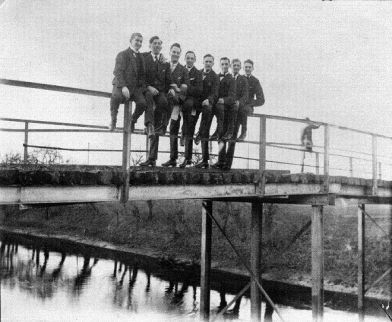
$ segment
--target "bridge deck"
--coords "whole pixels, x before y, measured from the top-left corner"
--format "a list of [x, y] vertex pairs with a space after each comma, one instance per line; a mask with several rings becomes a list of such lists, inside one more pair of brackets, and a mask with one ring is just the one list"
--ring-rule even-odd
[[[324, 176], [307, 173], [303, 174], [291, 174], [287, 171], [265, 171], [265, 192], [262, 196], [259, 189], [260, 175], [258, 170], [235, 169], [230, 171], [195, 169], [163, 168], [159, 167], [153, 168], [131, 167], [129, 200], [189, 199], [204, 199], [242, 201], [250, 199], [261, 198], [263, 202], [319, 204], [334, 204], [337, 198], [351, 199], [356, 203], [383, 203], [390, 204], [392, 199], [392, 181], [378, 180], [378, 188], [376, 194], [372, 194], [372, 180], [368, 179], [334, 176], [329, 177], [329, 190], [325, 190]], [[96, 166], [22, 166], [0, 167], [0, 204], [31, 204], [118, 201], [123, 178], [120, 167]]]

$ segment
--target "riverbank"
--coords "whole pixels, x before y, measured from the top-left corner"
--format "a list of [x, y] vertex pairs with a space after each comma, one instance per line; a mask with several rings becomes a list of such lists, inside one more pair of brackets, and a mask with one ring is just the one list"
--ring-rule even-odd
[[[44, 209], [30, 209], [19, 211], [18, 207], [2, 207], [0, 217], [3, 229], [45, 237], [52, 237], [75, 242], [93, 244], [99, 247], [122, 250], [146, 256], [186, 267], [194, 267], [199, 265], [200, 239], [200, 201], [174, 202], [134, 203], [124, 206], [117, 204], [107, 204], [56, 206]], [[306, 232], [296, 240], [292, 246], [288, 246], [290, 241], [310, 217], [310, 207], [266, 205], [263, 240], [263, 279], [267, 281], [276, 281], [290, 285], [299, 285], [307, 288], [311, 285], [310, 276], [310, 249], [309, 232]], [[334, 207], [327, 207], [325, 215], [325, 290], [352, 295], [356, 293], [356, 224], [355, 209]], [[217, 218], [237, 248], [248, 258], [249, 232], [249, 204], [237, 204], [215, 203], [214, 210]], [[367, 241], [366, 250], [367, 284], [371, 283], [389, 268], [389, 240], [379, 232], [377, 227], [368, 222], [366, 230]], [[242, 276], [247, 275], [240, 261], [235, 256], [215, 226], [213, 233], [213, 243], [212, 266], [214, 270], [228, 272]], [[367, 296], [379, 300], [389, 299], [389, 282], [387, 277], [368, 292]], [[371, 207], [367, 210], [374, 215], [378, 223], [388, 231], [390, 208]]]

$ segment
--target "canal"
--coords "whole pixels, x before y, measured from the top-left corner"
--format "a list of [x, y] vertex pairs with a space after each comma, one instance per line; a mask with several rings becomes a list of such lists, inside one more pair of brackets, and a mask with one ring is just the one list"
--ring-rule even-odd
[[[41, 238], [28, 237], [2, 232], [0, 236], [1, 276], [1, 321], [166, 321], [199, 321], [199, 277], [197, 267], [178, 267], [170, 262], [119, 252], [49, 241]], [[267, 287], [286, 321], [311, 321], [311, 311], [309, 305], [309, 292], [300, 288], [285, 289], [282, 285], [267, 283]], [[243, 279], [220, 274], [213, 274], [211, 298], [212, 319], [235, 295], [247, 282]], [[358, 321], [357, 314], [350, 311], [353, 298], [342, 296], [333, 296], [326, 293], [325, 321]], [[250, 307], [249, 294], [244, 294], [220, 320], [243, 321], [250, 321]], [[371, 316], [366, 316], [366, 321], [387, 321], [380, 310], [376, 308], [377, 303], [372, 303]], [[279, 321], [275, 313], [270, 317], [263, 301], [262, 311], [266, 321]]]

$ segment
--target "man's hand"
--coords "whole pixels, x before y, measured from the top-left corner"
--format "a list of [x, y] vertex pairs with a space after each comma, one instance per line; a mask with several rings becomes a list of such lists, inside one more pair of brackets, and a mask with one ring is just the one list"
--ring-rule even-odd
[[223, 98], [219, 98], [217, 103], [222, 104], [224, 104], [224, 99]]
[[175, 96], [175, 92], [174, 89], [170, 89], [168, 93], [174, 97]]
[[125, 85], [123, 88], [122, 86], [122, 93], [127, 100], [131, 99], [130, 98], [130, 94], [128, 89]]
[[238, 109], [239, 107], [239, 101], [237, 101], [239, 100], [235, 101], [235, 104]]
[[147, 88], [153, 96], [155, 96], [159, 94], [159, 91], [155, 88], [151, 86], [148, 86]]
[[176, 85], [178, 84], [172, 84], [170, 85], [172, 89], [176, 92], [180, 92], [180, 88]]
[[209, 101], [210, 100], [206, 99], [202, 102], [202, 106], [209, 106]]
[[181, 84], [180, 89], [181, 92], [186, 93], [188, 86], [185, 84]]

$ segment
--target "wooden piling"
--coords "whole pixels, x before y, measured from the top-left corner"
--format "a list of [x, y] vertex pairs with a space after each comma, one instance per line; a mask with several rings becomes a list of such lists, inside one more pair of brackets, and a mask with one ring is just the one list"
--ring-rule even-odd
[[210, 280], [211, 258], [211, 244], [212, 224], [211, 217], [208, 215], [212, 213], [212, 200], [203, 200], [202, 205], [202, 225], [201, 248], [201, 270], [200, 279], [201, 277], [200, 286], [200, 319], [203, 321], [208, 321], [210, 312]]
[[312, 218], [311, 241], [312, 282], [312, 314], [313, 322], [319, 322], [323, 320], [323, 283], [324, 279], [323, 246], [323, 206], [314, 205], [316, 206], [312, 206]]
[[120, 200], [123, 204], [127, 202], [129, 197], [129, 190], [130, 168], [130, 147], [131, 143], [130, 136], [130, 131], [129, 127], [130, 121], [130, 102], [128, 101], [124, 103], [124, 112], [123, 135], [123, 140], [122, 163], [123, 183], [122, 187]]
[[[263, 204], [259, 202], [252, 202], [251, 227], [251, 256], [250, 260], [251, 264], [251, 269], [259, 282], [261, 283], [261, 264], [260, 266], [261, 255], [262, 226]], [[260, 290], [255, 280], [251, 279], [251, 321], [261, 321], [261, 295]]]
[[364, 305], [365, 283], [365, 211], [365, 206], [365, 204], [358, 205], [358, 212], [357, 210], [358, 218], [358, 259], [357, 257], [358, 271], [358, 313], [359, 321], [362, 322], [364, 321]]

